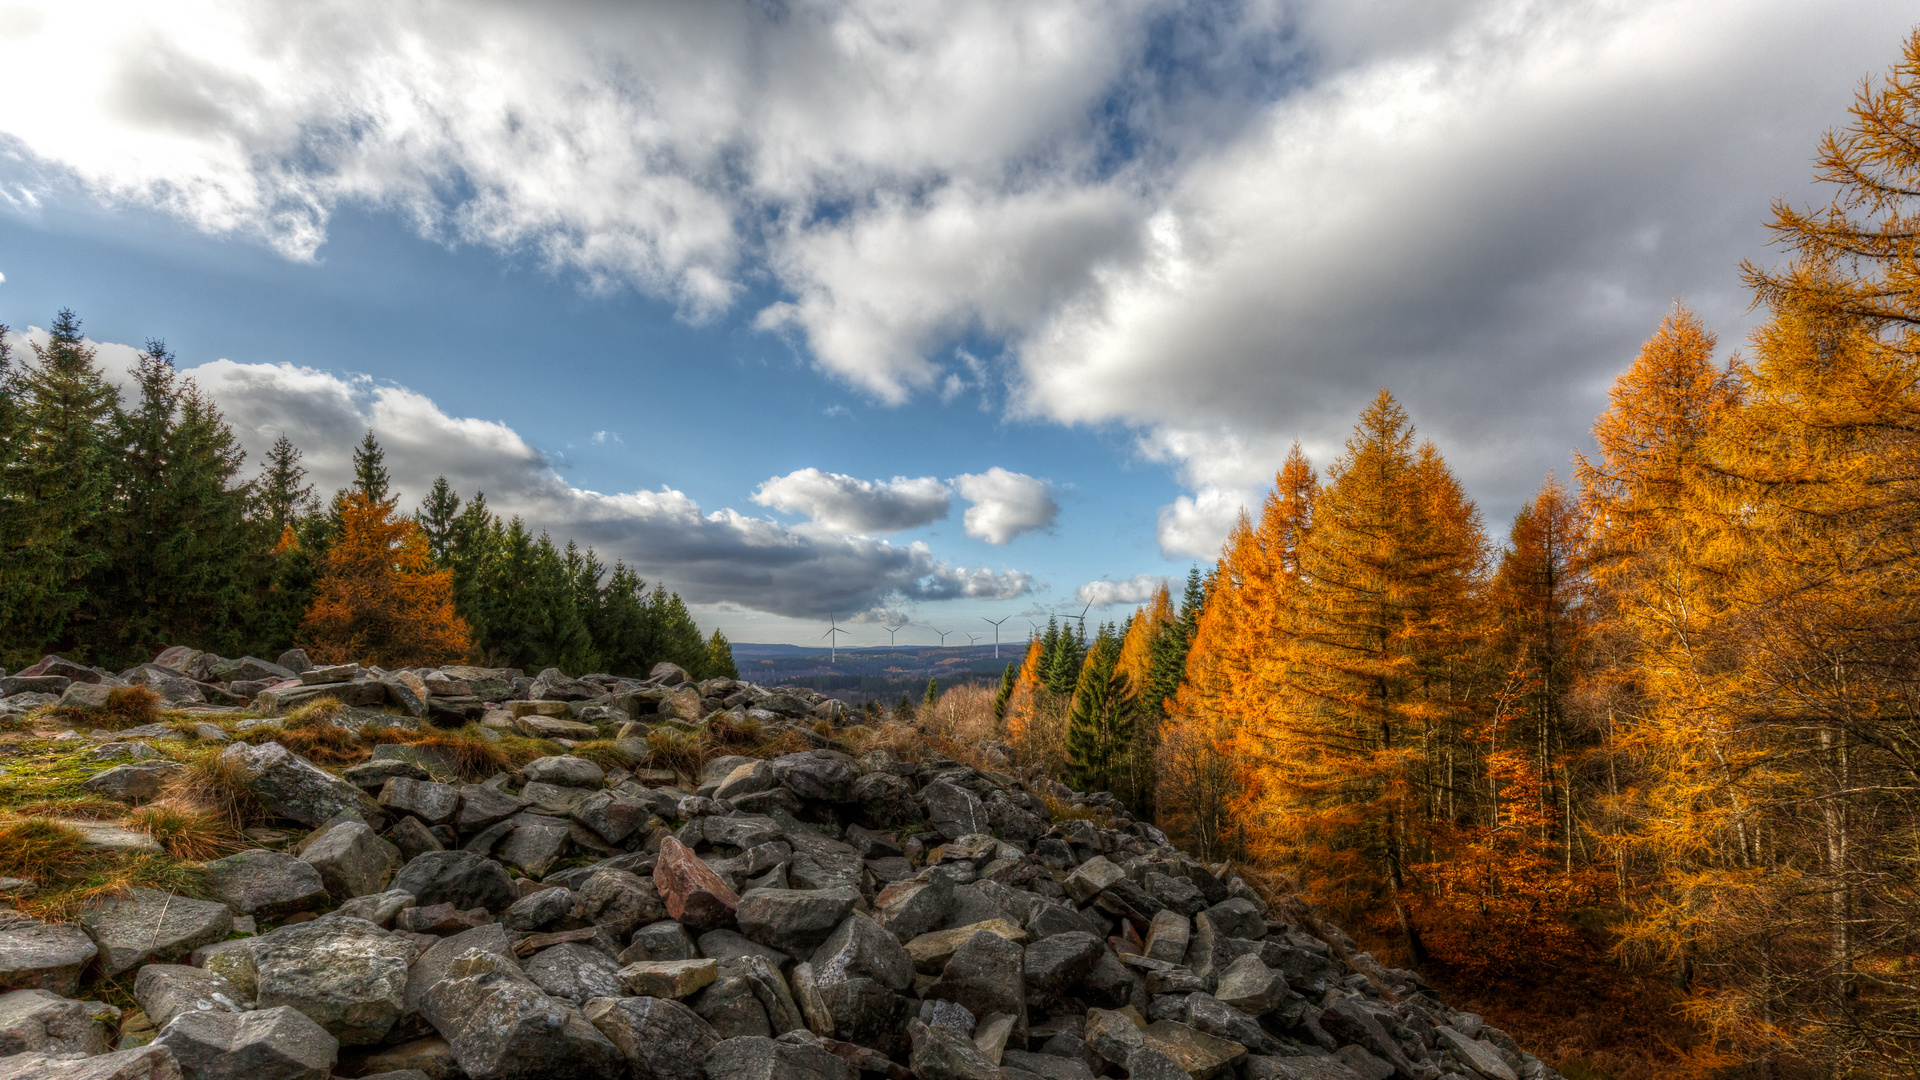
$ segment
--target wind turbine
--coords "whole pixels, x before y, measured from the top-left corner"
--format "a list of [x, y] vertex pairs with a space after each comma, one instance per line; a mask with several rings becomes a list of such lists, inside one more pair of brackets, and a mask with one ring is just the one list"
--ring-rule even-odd
[[966, 632], [966, 635], [969, 639], [969, 647], [971, 647], [978, 642], [977, 641], [978, 636], [983, 636], [970, 632]]
[[894, 646], [895, 642], [894, 636], [897, 635], [898, 630], [904, 628], [906, 624], [903, 623], [900, 627], [883, 627], [890, 635], [890, 648]]
[[830, 612], [830, 629], [822, 636], [830, 639], [830, 665], [837, 660], [837, 639], [834, 635], [850, 632], [837, 627], [837, 621], [834, 615]]
[[940, 647], [944, 647], [944, 641], [945, 637], [953, 633], [952, 631], [943, 631], [929, 626], [928, 629], [940, 636]]
[[1001, 623], [1012, 617], [1008, 616], [998, 621], [982, 618], [994, 626], [994, 641], [995, 647], [994, 656], [997, 661], [999, 656], [998, 649], [999, 644], [998, 637]]

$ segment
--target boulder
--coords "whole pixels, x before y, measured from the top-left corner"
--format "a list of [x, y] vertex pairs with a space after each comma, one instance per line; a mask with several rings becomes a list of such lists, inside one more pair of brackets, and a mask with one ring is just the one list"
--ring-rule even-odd
[[1488, 1080], [1518, 1080], [1518, 1076], [1492, 1044], [1471, 1038], [1449, 1024], [1434, 1028], [1438, 1047], [1450, 1052], [1463, 1063]]
[[77, 992], [82, 973], [99, 952], [89, 935], [78, 926], [46, 923], [10, 910], [0, 909], [0, 990], [42, 989], [67, 998]]
[[1220, 975], [1212, 995], [1222, 1003], [1256, 1017], [1272, 1011], [1288, 998], [1290, 991], [1283, 977], [1265, 966], [1257, 954], [1247, 954], [1232, 961]]
[[236, 912], [270, 918], [323, 906], [328, 892], [318, 868], [301, 859], [284, 853], [263, 849], [252, 849], [206, 863], [205, 868], [214, 894]]
[[735, 913], [740, 932], [749, 939], [779, 950], [796, 959], [804, 958], [827, 939], [861, 900], [859, 891], [849, 886], [829, 889], [805, 890], [758, 888], [749, 890], [741, 897]]
[[654, 887], [672, 918], [696, 930], [719, 928], [732, 920], [741, 899], [731, 887], [689, 849], [670, 835], [663, 839], [653, 875]]
[[596, 789], [604, 785], [606, 774], [602, 768], [590, 761], [569, 755], [539, 758], [527, 763], [521, 770], [528, 781], [568, 787]]
[[565, 822], [528, 815], [518, 821], [498, 846], [494, 854], [500, 861], [536, 879], [544, 877], [554, 864], [565, 856], [571, 845], [571, 835]]
[[652, 997], [604, 997], [588, 1002], [582, 1015], [616, 1046], [632, 1067], [635, 1076], [652, 1080], [708, 1080], [705, 1064], [719, 1040], [710, 1024], [681, 1002]]
[[529, 738], [551, 739], [590, 740], [598, 737], [599, 732], [593, 725], [557, 717], [529, 714], [514, 718], [514, 727]]
[[358, 918], [384, 928], [389, 926], [402, 911], [417, 906], [417, 900], [410, 892], [390, 890], [357, 897], [342, 904], [332, 913], [339, 916]]
[[716, 1078], [725, 1077], [729, 1080], [855, 1080], [858, 1074], [850, 1064], [819, 1046], [803, 1042], [784, 1042], [762, 1037], [739, 1037], [719, 1041], [705, 1060], [706, 1076]]
[[379, 806], [416, 817], [429, 826], [449, 823], [455, 819], [461, 799], [461, 790], [450, 785], [424, 780], [396, 776], [387, 780], [381, 789], [378, 799]]
[[171, 962], [187, 956], [194, 948], [223, 939], [233, 928], [232, 912], [223, 904], [191, 899], [135, 886], [122, 893], [99, 896], [82, 908], [78, 921], [97, 947], [102, 972], [110, 978], [149, 962]]
[[328, 1080], [340, 1045], [321, 1027], [295, 1009], [283, 1006], [251, 1012], [196, 1012], [179, 1015], [163, 1029], [153, 1044], [170, 1050], [187, 1080]]
[[413, 894], [421, 906], [447, 902], [462, 911], [477, 907], [493, 911], [504, 911], [516, 899], [512, 882], [504, 867], [482, 855], [466, 851], [435, 851], [421, 854], [404, 865], [392, 881], [392, 888]]
[[542, 671], [534, 680], [529, 690], [529, 697], [534, 700], [557, 701], [584, 701], [600, 697], [603, 693], [599, 687], [581, 680], [570, 678], [556, 668], [549, 668]]
[[501, 917], [501, 922], [510, 930], [529, 932], [542, 930], [566, 918], [573, 908], [575, 901], [573, 893], [564, 887], [544, 888], [528, 894], [515, 901]]
[[650, 881], [627, 871], [609, 868], [596, 871], [576, 888], [573, 917], [592, 925], [605, 926], [616, 939], [625, 940], [640, 926], [667, 919], [668, 912]]
[[32, 1052], [0, 1058], [0, 1080], [182, 1080], [182, 1073], [170, 1050], [162, 1045], [148, 1045], [92, 1057], [78, 1058]]
[[620, 791], [598, 791], [577, 802], [567, 814], [609, 844], [621, 844], [645, 826], [652, 811], [649, 803], [643, 799]]
[[176, 762], [161, 760], [133, 762], [116, 766], [99, 773], [82, 782], [81, 787], [91, 793], [135, 805], [147, 803], [159, 797], [168, 783], [186, 771], [184, 766]]
[[545, 1080], [557, 1076], [575, 1080], [616, 1080], [628, 1070], [625, 1056], [572, 1006], [545, 993], [508, 959], [477, 949], [470, 949], [452, 960], [445, 977], [432, 984], [422, 1002], [422, 1014], [448, 1043], [461, 1071], [471, 1080]]
[[175, 1016], [195, 1012], [238, 1012], [250, 1005], [250, 998], [217, 971], [187, 965], [149, 964], [140, 968], [133, 987], [133, 996], [155, 1027], [164, 1028]]
[[541, 950], [525, 963], [524, 970], [531, 980], [549, 995], [582, 1006], [590, 999], [622, 996], [623, 990], [619, 962], [598, 949], [578, 943], [563, 943]]
[[969, 835], [988, 832], [990, 825], [985, 805], [973, 793], [946, 781], [936, 781], [927, 785], [920, 793], [926, 805], [927, 819], [940, 834], [951, 840]]
[[919, 970], [930, 974], [941, 972], [952, 956], [978, 933], [984, 931], [1003, 938], [1018, 945], [1026, 942], [1026, 934], [1022, 928], [1003, 918], [996, 918], [988, 920], [922, 935], [907, 942], [905, 948]]
[[946, 963], [939, 977], [926, 992], [926, 996], [954, 1002], [965, 1007], [977, 1017], [1003, 1012], [1016, 1018], [1016, 1032], [1023, 1038], [1026, 1027], [1023, 947], [991, 930], [981, 929], [975, 931]]
[[912, 1046], [909, 1065], [916, 1080], [999, 1080], [1000, 1070], [967, 1036], [950, 1028], [932, 1026], [916, 1019], [908, 1023], [908, 1033]]
[[460, 789], [460, 804], [453, 823], [460, 832], [475, 832], [507, 819], [525, 810], [528, 802], [484, 785], [466, 785]]
[[443, 939], [429, 946], [409, 967], [404, 1007], [406, 1014], [411, 1015], [420, 1011], [429, 990], [445, 978], [455, 960], [473, 950], [492, 953], [511, 965], [517, 963], [512, 950], [513, 942], [502, 926], [496, 924], [488, 924]]
[[251, 942], [257, 985], [257, 1005], [263, 1009], [286, 1005], [297, 1009], [324, 1028], [344, 1046], [380, 1043], [402, 1015], [414, 945], [363, 920], [334, 915], [280, 928]]
[[850, 978], [863, 977], [872, 979], [893, 992], [904, 992], [912, 987], [915, 970], [913, 960], [896, 937], [865, 916], [850, 914], [812, 955], [810, 960], [817, 984], [824, 985]]
[[70, 1000], [42, 989], [22, 989], [0, 994], [0, 1055], [28, 1053], [99, 1055], [107, 1053], [118, 1026], [120, 1009], [99, 1002]]
[[908, 880], [891, 884], [879, 894], [875, 901], [876, 913], [880, 923], [903, 941], [909, 941], [932, 931], [946, 923], [953, 904], [954, 885], [951, 876], [936, 873], [927, 880]]
[[1029, 944], [1024, 951], [1024, 979], [1028, 986], [1044, 995], [1059, 995], [1077, 985], [1087, 977], [1107, 947], [1099, 937], [1087, 932], [1068, 932], [1047, 937]]
[[1103, 856], [1094, 856], [1073, 871], [1065, 880], [1064, 886], [1068, 894], [1076, 903], [1087, 904], [1096, 898], [1101, 892], [1125, 879], [1125, 872]]
[[298, 856], [318, 872], [327, 892], [338, 902], [379, 893], [385, 889], [403, 862], [399, 849], [379, 836], [367, 825], [358, 821], [344, 821], [333, 825], [309, 840]]
[[255, 745], [237, 742], [222, 752], [221, 761], [236, 770], [248, 788], [270, 814], [292, 820], [315, 828], [341, 815], [353, 816], [371, 822], [379, 818], [379, 805], [357, 787], [322, 770], [274, 741]]
[[833, 803], [851, 802], [853, 785], [859, 774], [855, 761], [847, 754], [827, 749], [815, 749], [781, 756], [771, 763], [770, 770], [777, 781], [804, 799]]
[[630, 963], [618, 969], [618, 979], [631, 995], [675, 999], [688, 997], [714, 982], [718, 975], [718, 962], [710, 959], [688, 959], [684, 960], [647, 960]]

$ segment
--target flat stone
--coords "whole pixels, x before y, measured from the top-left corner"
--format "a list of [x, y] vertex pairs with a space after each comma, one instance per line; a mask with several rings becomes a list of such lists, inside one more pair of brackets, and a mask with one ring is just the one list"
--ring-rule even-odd
[[264, 849], [252, 849], [204, 864], [213, 890], [220, 899], [237, 912], [271, 918], [322, 906], [327, 898], [327, 890], [319, 870], [298, 857]]
[[1360, 1080], [1360, 1076], [1338, 1058], [1305, 1056], [1273, 1057], [1250, 1056], [1244, 1066], [1247, 1080]]
[[1212, 1036], [1175, 1021], [1161, 1020], [1147, 1025], [1145, 1032], [1148, 1047], [1172, 1058], [1188, 1076], [1201, 1080], [1229, 1072], [1248, 1055], [1243, 1045]]
[[81, 784], [82, 789], [98, 795], [135, 805], [143, 804], [159, 797], [170, 782], [185, 772], [185, 766], [172, 761], [150, 760], [119, 765], [92, 776]]
[[599, 791], [591, 794], [574, 805], [568, 813], [571, 818], [591, 830], [602, 839], [611, 844], [621, 844], [645, 826], [652, 811], [648, 801], [621, 792], [613, 791]]
[[927, 989], [926, 996], [962, 1004], [977, 1017], [1003, 1012], [1016, 1018], [1016, 1030], [1024, 1037], [1026, 1021], [1023, 951], [1021, 945], [991, 929], [976, 929], [948, 960], [934, 984]]
[[1125, 872], [1103, 856], [1095, 856], [1084, 863], [1068, 876], [1064, 884], [1066, 890], [1076, 903], [1085, 904], [1091, 901], [1104, 890], [1125, 879]]
[[985, 804], [971, 792], [945, 781], [936, 781], [925, 786], [920, 793], [926, 804], [928, 821], [946, 838], [953, 839], [972, 834], [983, 833], [990, 831], [990, 822]]
[[69, 998], [77, 992], [82, 973], [98, 953], [95, 943], [81, 927], [65, 924], [49, 924], [14, 911], [0, 909], [0, 990], [41, 989]]
[[819, 1046], [805, 1043], [789, 1043], [761, 1037], [739, 1037], [719, 1041], [705, 1061], [706, 1076], [715, 1078], [724, 1077], [728, 1080], [856, 1080], [857, 1074], [852, 1065]]
[[796, 959], [804, 958], [825, 941], [861, 900], [859, 891], [848, 886], [833, 889], [803, 890], [764, 888], [749, 889], [740, 899], [736, 912], [736, 920], [743, 935], [754, 941], [782, 951]]
[[461, 789], [447, 784], [396, 776], [387, 780], [381, 790], [378, 801], [381, 806], [412, 815], [430, 826], [449, 823], [455, 819], [461, 798]]
[[102, 972], [110, 978], [149, 962], [171, 962], [187, 956], [196, 947], [223, 939], [233, 927], [232, 914], [225, 904], [190, 899], [136, 886], [123, 893], [98, 897], [81, 910], [78, 921], [97, 946]]
[[297, 1010], [283, 1006], [242, 1013], [224, 1012], [196, 1012], [179, 1015], [161, 1031], [154, 1044], [170, 1049], [185, 1076], [200, 1080], [328, 1080], [340, 1045], [327, 1032]]
[[916, 1080], [998, 1080], [1001, 1071], [966, 1035], [945, 1027], [934, 1027], [916, 1019], [908, 1023], [908, 1033], [912, 1047], [908, 1064]]
[[494, 953], [510, 963], [515, 963], [513, 944], [504, 928], [498, 924], [489, 924], [441, 940], [431, 945], [415, 959], [408, 971], [404, 1010], [409, 1015], [419, 1012], [431, 988], [447, 977], [454, 960], [473, 950]]
[[216, 971], [187, 965], [149, 964], [140, 968], [133, 987], [134, 998], [155, 1026], [162, 1028], [176, 1016], [192, 1012], [239, 1012], [250, 1003], [249, 996]]
[[1290, 992], [1284, 979], [1279, 973], [1265, 967], [1258, 955], [1250, 954], [1235, 959], [1219, 977], [1213, 996], [1224, 1004], [1256, 1017], [1266, 1014], [1286, 1000]]
[[407, 891], [390, 889], [385, 891], [357, 897], [342, 904], [332, 913], [338, 916], [357, 918], [385, 928], [404, 910], [417, 906], [417, 899]]
[[895, 992], [904, 992], [912, 987], [915, 968], [912, 957], [893, 935], [865, 916], [849, 915], [834, 932], [812, 955], [810, 962], [817, 982], [824, 985], [856, 977], [866, 977]]
[[544, 716], [530, 714], [515, 717], [514, 727], [527, 737], [541, 739], [565, 739], [573, 741], [591, 740], [599, 736], [598, 729], [592, 725], [555, 716]]
[[522, 767], [522, 773], [528, 781], [578, 788], [598, 789], [605, 783], [606, 773], [600, 766], [588, 760], [569, 755], [560, 755], [535, 759]]
[[0, 1080], [182, 1080], [181, 1071], [170, 1050], [164, 1045], [148, 1045], [92, 1057], [74, 1058], [31, 1052], [0, 1058]]
[[1045, 994], [1061, 994], [1082, 981], [1087, 977], [1106, 948], [1105, 942], [1091, 933], [1069, 932], [1044, 938], [1027, 945], [1024, 956], [1024, 979], [1029, 986]]
[[951, 878], [943, 873], [924, 881], [914, 880], [895, 883], [882, 890], [875, 901], [876, 915], [882, 925], [905, 942], [933, 931], [947, 921], [954, 901], [954, 886]]
[[619, 975], [622, 965], [603, 951], [584, 944], [562, 943], [540, 951], [523, 965], [529, 978], [549, 994], [577, 1005], [583, 1005], [592, 998], [618, 997], [623, 995], [623, 983]]
[[533, 809], [557, 815], [566, 815], [585, 801], [592, 793], [583, 789], [530, 781], [521, 790], [520, 795]]
[[629, 871], [608, 868], [596, 871], [574, 889], [575, 897], [574, 917], [596, 926], [604, 926], [617, 939], [625, 941], [638, 927], [666, 919], [668, 912], [650, 881]]
[[705, 1020], [681, 1002], [653, 997], [602, 998], [588, 1002], [581, 1014], [621, 1051], [638, 1077], [650, 1077], [654, 1080], [708, 1080], [705, 1064], [720, 1039]]
[[676, 999], [688, 997], [715, 981], [718, 976], [718, 962], [710, 959], [668, 961], [642, 961], [619, 968], [618, 977], [630, 995]]
[[160, 853], [163, 849], [151, 835], [107, 822], [63, 819], [46, 819], [61, 825], [67, 826], [80, 834], [83, 841], [88, 847], [131, 853]]
[[950, 929], [921, 935], [907, 942], [905, 947], [918, 970], [932, 974], [940, 972], [955, 953], [977, 933], [983, 931], [991, 933], [1017, 945], [1026, 943], [1027, 936], [1023, 928], [1003, 918], [997, 918]]
[[496, 849], [495, 856], [506, 865], [518, 868], [530, 877], [541, 878], [566, 854], [572, 844], [569, 831], [563, 823], [545, 824], [523, 821], [512, 829]]
[[51, 1054], [71, 1053], [93, 1055], [108, 1053], [118, 1026], [120, 1009], [99, 1002], [70, 1000], [42, 989], [20, 989], [0, 995], [0, 1056], [36, 1052]]
[[501, 921], [508, 929], [525, 932], [542, 930], [564, 919], [572, 911], [575, 901], [572, 891], [562, 887], [542, 889], [521, 897], [512, 904], [502, 916]]
[[455, 827], [463, 833], [474, 832], [505, 820], [525, 810], [528, 805], [526, 801], [482, 785], [467, 785], [460, 788], [460, 805], [454, 820]]
[[1519, 1080], [1516, 1074], [1492, 1044], [1471, 1038], [1450, 1025], [1442, 1025], [1434, 1029], [1441, 1048], [1450, 1051], [1464, 1063], [1489, 1080]]
[[344, 1046], [381, 1043], [402, 1014], [414, 946], [366, 921], [335, 915], [282, 927], [251, 942], [257, 982], [256, 1001], [260, 1009], [291, 1005], [323, 1027]]

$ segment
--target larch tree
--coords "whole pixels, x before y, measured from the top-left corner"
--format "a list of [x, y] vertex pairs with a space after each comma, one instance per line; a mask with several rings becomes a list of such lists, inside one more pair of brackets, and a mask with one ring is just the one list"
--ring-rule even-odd
[[341, 499], [341, 534], [323, 558], [314, 600], [301, 628], [303, 644], [322, 663], [368, 662], [390, 667], [437, 665], [465, 655], [470, 645], [468, 626], [455, 614], [451, 572], [434, 567], [418, 525], [409, 518], [394, 516], [391, 504], [355, 491]]

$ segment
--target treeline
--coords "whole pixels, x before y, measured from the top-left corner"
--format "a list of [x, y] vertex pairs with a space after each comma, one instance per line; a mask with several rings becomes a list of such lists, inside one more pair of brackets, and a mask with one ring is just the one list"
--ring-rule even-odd
[[1242, 518], [1212, 572], [1158, 752], [1159, 821], [1214, 857], [1232, 857], [1397, 944], [1405, 957], [1491, 978], [1576, 957], [1583, 925], [1607, 925], [1616, 963], [1664, 971], [1702, 1035], [1670, 1075], [1881, 1077], [1920, 1067], [1920, 498], [1920, 270], [1914, 238], [1920, 182], [1920, 33], [1890, 78], [1861, 92], [1851, 124], [1822, 143], [1818, 177], [1839, 187], [1832, 204], [1809, 212], [1778, 204], [1771, 229], [1791, 255], [1784, 269], [1743, 268], [1765, 317], [1746, 355], [1715, 364], [1716, 338], [1683, 306], [1666, 319], [1617, 383], [1571, 491], [1549, 476], [1497, 549], [1434, 444], [1419, 442], [1401, 407], [1382, 391], [1324, 476], [1295, 448], [1259, 516]]
[[273, 656], [298, 644], [325, 658], [397, 664], [466, 660], [498, 666], [634, 673], [666, 659], [702, 677], [736, 674], [724, 635], [703, 637], [679, 596], [568, 542], [563, 546], [489, 510], [481, 492], [467, 503], [440, 478], [412, 516], [400, 512], [379, 445], [370, 431], [353, 455], [355, 482], [322, 504], [307, 481], [301, 451], [282, 436], [268, 452], [257, 475], [243, 476], [244, 454], [216, 405], [176, 367], [163, 342], [150, 341], [138, 357], [128, 398], [107, 381], [73, 311], [62, 311], [31, 356], [14, 357], [0, 325], [0, 667], [17, 668], [49, 652], [116, 669], [146, 661], [168, 644], [183, 643], [225, 654]]

